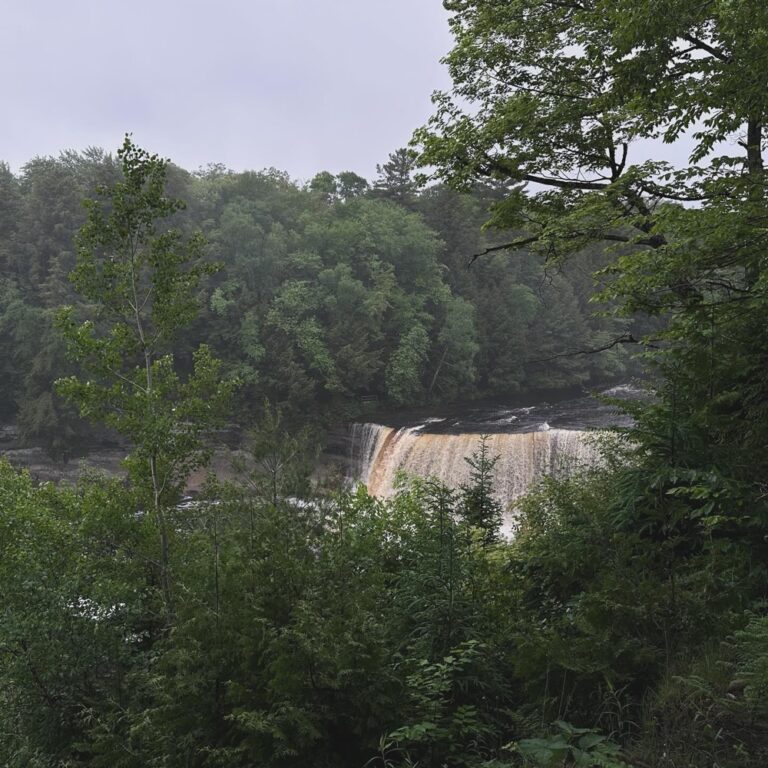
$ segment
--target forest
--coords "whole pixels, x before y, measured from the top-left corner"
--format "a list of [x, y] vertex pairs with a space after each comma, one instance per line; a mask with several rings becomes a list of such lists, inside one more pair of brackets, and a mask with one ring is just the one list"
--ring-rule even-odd
[[[106, 429], [129, 445], [124, 479], [85, 472], [76, 484], [42, 483], [0, 459], [0, 762], [12, 768], [260, 766], [338, 768], [759, 768], [768, 762], [768, 386], [765, 136], [768, 7], [757, 0], [508, 0], [445, 0], [455, 45], [446, 58], [453, 89], [433, 95], [433, 117], [380, 166], [378, 179], [322, 172], [303, 185], [278, 171], [234, 172], [216, 165], [191, 173], [138, 146], [129, 135], [114, 154], [96, 148], [32, 160], [17, 174], [0, 167], [0, 423], [17, 423], [21, 438], [65, 459]], [[499, 463], [482, 438], [468, 460], [470, 480], [455, 489], [429, 478], [405, 478], [393, 499], [373, 498], [365, 489], [313, 488], [311, 466], [324, 429], [383, 407], [399, 408], [592, 386], [641, 374], [648, 397], [619, 404], [633, 424], [594, 436], [602, 459], [564, 478], [546, 478], [513, 505], [514, 536], [501, 534], [502, 509], [493, 494]], [[195, 503], [181, 503], [189, 474], [207, 466], [216, 429], [242, 426], [251, 459], [234, 482], [211, 475]], [[648, 144], [681, 146], [679, 165], [647, 158]]]
[[[393, 407], [587, 386], [628, 375], [633, 363], [619, 347], [603, 356], [566, 354], [601, 346], [630, 324], [596, 316], [589, 302], [592, 290], [590, 274], [607, 261], [599, 248], [586, 248], [568, 268], [548, 270], [534, 254], [491, 254], [467, 268], [468, 261], [500, 239], [498, 234], [483, 231], [490, 205], [504, 193], [495, 184], [479, 184], [470, 194], [460, 194], [441, 184], [416, 189], [414, 153], [401, 148], [380, 167], [380, 178], [371, 184], [354, 173], [318, 173], [307, 185], [299, 185], [278, 171], [235, 173], [216, 166], [194, 174], [169, 166], [168, 193], [186, 203], [172, 223], [186, 234], [201, 233], [207, 242], [202, 258], [221, 267], [201, 288], [199, 312], [183, 335], [172, 343], [180, 366], [189, 365], [192, 350], [205, 340], [230, 375], [240, 380], [234, 407], [240, 427], [259, 423], [266, 398], [294, 423], [311, 423], [317, 430], [362, 414], [365, 403]], [[53, 325], [62, 304], [85, 305], [67, 278], [76, 263], [75, 236], [87, 217], [82, 201], [94, 197], [99, 186], [117, 182], [121, 166], [113, 155], [93, 149], [31, 160], [17, 177], [3, 170], [0, 308], [3, 368], [0, 419], [16, 422], [25, 442], [44, 445], [54, 457], [66, 457], [89, 440], [89, 424], [53, 395], [53, 381], [75, 370], [66, 358], [64, 341]]]

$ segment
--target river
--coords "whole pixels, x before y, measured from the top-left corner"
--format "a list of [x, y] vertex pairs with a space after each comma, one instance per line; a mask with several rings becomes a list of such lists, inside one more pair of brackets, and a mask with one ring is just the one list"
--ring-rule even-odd
[[[543, 476], [562, 476], [599, 460], [595, 437], [609, 426], [626, 426], [631, 422], [613, 406], [600, 401], [590, 394], [582, 393], [573, 396], [471, 403], [443, 407], [378, 413], [371, 420], [341, 427], [321, 463], [326, 467], [335, 465], [350, 484], [364, 482], [372, 494], [388, 497], [396, 491], [398, 479], [402, 474], [434, 477], [455, 488], [468, 481], [470, 468], [465, 459], [477, 449], [481, 434], [487, 434], [490, 455], [499, 457], [495, 470], [496, 497], [506, 507]], [[80, 458], [66, 462], [53, 461], [40, 447], [21, 447], [12, 428], [5, 427], [0, 430], [0, 453], [17, 466], [26, 468], [40, 481], [76, 481], [84, 470], [94, 470], [120, 476], [126, 448], [117, 444], [94, 446]], [[221, 479], [233, 477], [230, 451], [223, 446], [215, 451], [211, 468]], [[609, 397], [636, 399], [642, 391], [631, 385], [620, 385], [600, 392]], [[205, 472], [201, 471], [191, 476], [188, 490], [195, 492], [205, 479]]]

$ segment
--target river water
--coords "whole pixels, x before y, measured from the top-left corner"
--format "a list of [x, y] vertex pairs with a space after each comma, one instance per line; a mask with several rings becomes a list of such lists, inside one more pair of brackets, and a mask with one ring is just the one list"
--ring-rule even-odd
[[[561, 477], [600, 460], [595, 437], [610, 426], [627, 426], [631, 421], [614, 407], [589, 394], [581, 393], [574, 396], [511, 402], [479, 402], [426, 410], [399, 411], [379, 414], [370, 421], [353, 424], [343, 428], [336, 449], [326, 453], [324, 464], [338, 464], [349, 485], [362, 481], [374, 495], [388, 497], [395, 493], [402, 475], [434, 477], [452, 487], [468, 482], [470, 469], [465, 459], [477, 450], [481, 434], [487, 434], [490, 456], [499, 456], [495, 471], [496, 498], [506, 507], [543, 476]], [[0, 432], [0, 453], [17, 466], [27, 468], [39, 480], [75, 482], [86, 468], [114, 475], [124, 474], [121, 463], [128, 450], [123, 446], [96, 446], [81, 458], [66, 463], [53, 461], [42, 448], [19, 447], [13, 429], [3, 428]], [[214, 452], [212, 469], [223, 480], [233, 477], [231, 452], [222, 446]], [[642, 396], [642, 391], [628, 384], [601, 391], [604, 396], [633, 399]], [[188, 489], [194, 492], [205, 480], [205, 471], [200, 471], [191, 478]]]

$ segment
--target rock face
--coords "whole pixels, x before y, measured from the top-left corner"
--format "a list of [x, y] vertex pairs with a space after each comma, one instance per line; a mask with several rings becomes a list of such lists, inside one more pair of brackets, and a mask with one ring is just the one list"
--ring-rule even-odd
[[[373, 495], [389, 497], [395, 492], [396, 479], [399, 472], [424, 477], [434, 477], [453, 488], [469, 481], [470, 468], [465, 459], [478, 449], [481, 433], [433, 434], [426, 432], [424, 426], [398, 429], [377, 424], [353, 424], [351, 444], [351, 479], [365, 484]], [[521, 495], [535, 482], [545, 476], [563, 477], [580, 466], [594, 464], [598, 459], [594, 432], [564, 429], [552, 429], [544, 424], [537, 431], [517, 433], [497, 433], [488, 436], [487, 443], [490, 455], [499, 457], [495, 470], [495, 494], [504, 507]]]

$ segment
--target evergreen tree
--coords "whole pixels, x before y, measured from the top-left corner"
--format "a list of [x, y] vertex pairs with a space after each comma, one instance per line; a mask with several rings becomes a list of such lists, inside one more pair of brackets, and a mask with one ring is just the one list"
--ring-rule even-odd
[[493, 495], [494, 470], [500, 456], [490, 456], [488, 444], [488, 435], [481, 435], [477, 450], [464, 459], [470, 467], [470, 481], [462, 486], [459, 509], [462, 517], [470, 526], [477, 527], [483, 531], [483, 540], [486, 545], [498, 540], [502, 519], [503, 508]]
[[416, 187], [413, 177], [416, 166], [415, 162], [416, 156], [412, 149], [400, 148], [389, 155], [388, 161], [382, 165], [376, 165], [378, 175], [373, 188], [374, 195], [393, 201], [402, 206], [409, 207], [413, 206]]

